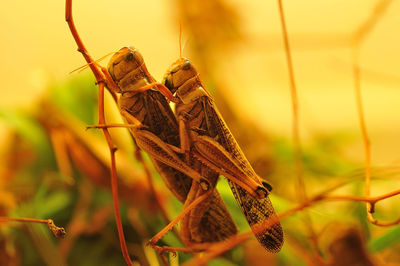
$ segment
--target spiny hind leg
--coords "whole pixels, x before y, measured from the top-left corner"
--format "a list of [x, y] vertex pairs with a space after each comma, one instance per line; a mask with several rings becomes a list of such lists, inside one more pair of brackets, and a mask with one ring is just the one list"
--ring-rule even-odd
[[265, 198], [272, 189], [272, 186], [266, 182], [261, 180], [251, 168], [249, 169], [245, 168], [220, 144], [212, 138], [205, 135], [201, 135], [200, 130], [195, 130], [200, 134], [189, 135], [189, 131], [194, 129], [189, 127], [187, 123], [189, 114], [181, 113], [180, 112], [178, 121], [179, 127], [180, 142], [181, 146], [178, 152], [185, 154], [185, 159], [188, 164], [190, 163], [190, 158], [192, 155], [208, 167], [221, 175], [223, 175], [230, 180], [246, 190], [255, 197], [260, 199]]
[[[197, 134], [190, 136], [188, 131], [195, 130], [187, 125], [188, 115], [190, 114], [181, 113], [179, 116], [179, 131], [181, 148], [179, 152], [184, 154], [187, 162], [190, 158], [190, 154], [195, 155], [199, 160], [210, 168], [234, 182], [245, 189], [256, 198], [263, 198], [268, 195], [271, 186], [265, 182], [266, 188], [260, 177], [257, 176], [251, 168], [251, 172], [245, 170], [229, 152], [220, 144], [212, 138], [205, 135]], [[196, 129], [199, 133], [201, 130]]]
[[192, 153], [199, 160], [210, 168], [229, 179], [247, 191], [255, 197], [261, 199], [266, 197], [271, 187], [268, 183], [265, 188], [261, 178], [251, 169], [251, 166], [247, 167], [242, 166], [232, 154], [228, 152], [225, 148], [211, 137], [202, 135], [198, 135], [193, 141], [193, 145], [195, 149]]

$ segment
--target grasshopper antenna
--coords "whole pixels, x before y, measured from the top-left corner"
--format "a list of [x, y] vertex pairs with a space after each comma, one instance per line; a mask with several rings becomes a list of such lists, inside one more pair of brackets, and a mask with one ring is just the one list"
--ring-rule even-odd
[[71, 74], [78, 71], [79, 72], [80, 72], [88, 68], [91, 64], [95, 64], [103, 60], [109, 56], [117, 52], [118, 51], [113, 51], [109, 53], [108, 53], [105, 55], [97, 59], [92, 62], [86, 64], [75, 69], [68, 74]]
[[185, 42], [183, 42], [183, 29], [182, 22], [179, 22], [179, 58], [183, 58], [183, 50], [185, 47], [188, 41], [188, 39], [185, 40]]
[[179, 25], [179, 55], [181, 59], [182, 57], [182, 22], [180, 22]]

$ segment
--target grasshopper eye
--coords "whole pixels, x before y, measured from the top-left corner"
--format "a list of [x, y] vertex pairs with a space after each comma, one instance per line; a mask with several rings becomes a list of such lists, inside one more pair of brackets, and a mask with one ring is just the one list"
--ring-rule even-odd
[[128, 55], [127, 53], [126, 60], [126, 61], [130, 61], [133, 60], [133, 54], [131, 51]]
[[182, 66], [182, 69], [185, 70], [189, 70], [191, 68], [191, 64], [190, 61], [187, 60]]

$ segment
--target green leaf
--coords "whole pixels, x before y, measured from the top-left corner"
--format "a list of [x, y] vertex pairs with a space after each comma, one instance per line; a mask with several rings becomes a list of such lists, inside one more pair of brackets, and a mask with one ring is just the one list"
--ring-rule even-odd
[[67, 208], [67, 207], [71, 202], [72, 201], [71, 194], [67, 192], [60, 192], [60, 191], [46, 196], [46, 197], [38, 202], [40, 204], [36, 204], [37, 213], [38, 217], [45, 218], [53, 217], [55, 215], [54, 214]]
[[208, 265], [213, 266], [218, 266], [222, 265], [227, 266], [234, 266], [238, 264], [235, 264], [228, 260], [223, 258], [218, 258], [211, 260], [208, 264]]
[[399, 242], [400, 242], [400, 226], [396, 226], [396, 227], [392, 229], [380, 236], [371, 240], [368, 244], [369, 249], [373, 252], [379, 252]]
[[95, 81], [92, 75], [83, 75], [85, 76], [74, 77], [63, 83], [53, 85], [51, 88], [51, 98], [53, 102], [57, 104], [57, 106], [70, 113], [71, 113], [82, 121], [86, 124], [93, 124], [95, 123], [94, 119], [96, 110], [97, 102], [97, 94], [98, 90], [95, 84]]
[[36, 166], [39, 168], [46, 166], [55, 165], [53, 153], [50, 142], [47, 136], [47, 134], [38, 122], [27, 114], [23, 112], [14, 110], [8, 110], [0, 109], [0, 119], [2, 119], [12, 128], [24, 139], [28, 141], [31, 144], [35, 151], [37, 156], [38, 156]]

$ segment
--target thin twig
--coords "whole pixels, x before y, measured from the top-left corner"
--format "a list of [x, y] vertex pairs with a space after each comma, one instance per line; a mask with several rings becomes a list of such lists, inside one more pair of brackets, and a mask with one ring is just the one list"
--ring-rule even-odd
[[307, 201], [281, 214], [277, 217], [272, 217], [261, 224], [249, 231], [245, 232], [241, 234], [235, 235], [225, 240], [212, 245], [203, 253], [199, 257], [199, 255], [194, 258], [183, 265], [204, 265], [210, 260], [230, 250], [239, 244], [247, 240], [255, 234], [259, 232], [263, 232], [277, 223], [297, 212], [301, 211], [307, 208], [312, 206], [317, 203], [327, 201], [350, 201], [367, 202], [371, 204], [375, 204], [380, 201], [400, 194], [400, 190], [396, 190], [389, 193], [384, 194], [380, 196], [374, 197], [361, 197], [350, 195], [327, 196], [323, 194], [319, 194], [311, 198]]
[[[359, 49], [358, 45], [354, 47], [353, 56], [353, 65], [354, 85], [356, 97], [356, 101], [359, 121], [363, 140], [365, 155], [365, 195], [370, 197], [370, 191], [371, 169], [371, 156], [370, 141], [368, 133], [366, 126], [364, 111], [362, 100], [360, 81], [359, 56]], [[367, 204], [367, 213], [371, 212], [371, 206]]]
[[[116, 149], [113, 144], [112, 140], [107, 128], [102, 128], [103, 133], [107, 141], [109, 147], [111, 160], [111, 187], [112, 191], [113, 199], [114, 212], [116, 221], [117, 229], [120, 241], [121, 249], [126, 262], [129, 265], [134, 265], [130, 259], [124, 235], [120, 214], [118, 195], [118, 183], [116, 169], [115, 155]], [[104, 83], [99, 83], [99, 124], [105, 124], [104, 113], [104, 105], [103, 107], [104, 99]]]
[[358, 28], [354, 34], [354, 42], [360, 44], [363, 42], [370, 33], [377, 23], [383, 16], [387, 10], [392, 1], [393, 0], [379, 0], [375, 7], [373, 11], [366, 21]]
[[[296, 171], [296, 175], [299, 189], [297, 190], [299, 195], [300, 202], [303, 202], [307, 200], [307, 195], [305, 183], [303, 174], [302, 155], [300, 139], [299, 126], [299, 109], [298, 96], [296, 84], [294, 75], [294, 71], [289, 41], [283, 8], [282, 0], [278, 0], [280, 17], [281, 23], [286, 57], [289, 75], [291, 96], [292, 100], [292, 111], [293, 117], [292, 128], [293, 140], [294, 152]], [[305, 213], [304, 216], [306, 220], [305, 223], [310, 233], [310, 239], [316, 252], [317, 259], [321, 260], [318, 244], [318, 242], [311, 218], [308, 213]]]
[[[77, 31], [73, 20], [72, 11], [72, 0], [66, 0], [66, 14], [65, 14], [68, 25], [78, 47], [78, 51], [81, 52], [85, 59], [95, 76], [99, 89], [99, 124], [105, 124], [104, 111], [104, 86], [107, 82], [105, 76], [101, 70], [97, 65], [92, 63], [94, 61], [89, 54], [86, 49]], [[114, 211], [115, 217], [122, 253], [126, 263], [129, 265], [133, 265], [133, 264], [129, 256], [129, 253], [127, 248], [123, 230], [120, 214], [118, 196], [118, 185], [115, 161], [115, 153], [116, 149], [113, 144], [112, 140], [107, 128], [103, 128], [102, 130], [108, 144], [110, 152], [111, 162], [111, 184], [113, 200]], [[115, 93], [111, 92], [115, 100]]]
[[301, 202], [307, 199], [304, 182], [302, 165], [301, 156], [301, 151], [299, 133], [299, 107], [298, 100], [297, 89], [294, 76], [294, 72], [291, 53], [290, 47], [286, 25], [283, 8], [282, 1], [278, 0], [279, 6], [279, 10], [281, 22], [286, 57], [289, 75], [290, 87], [291, 96], [292, 100], [292, 113], [293, 117], [292, 130], [294, 146], [294, 152], [296, 168], [296, 174], [299, 186], [299, 191], [301, 198]]
[[[353, 64], [354, 86], [356, 98], [357, 109], [360, 125], [365, 153], [365, 194], [368, 198], [370, 196], [371, 178], [371, 146], [366, 124], [364, 111], [361, 92], [361, 84], [359, 60], [360, 48], [362, 44], [380, 19], [382, 18], [392, 0], [383, 0], [378, 2], [370, 16], [359, 28], [354, 34], [353, 49]], [[391, 226], [400, 223], [400, 218], [392, 222], [380, 222], [373, 217], [372, 213], [374, 213], [374, 204], [367, 202], [366, 205], [368, 221], [375, 225], [382, 226]]]
[[37, 223], [46, 224], [51, 231], [52, 231], [56, 238], [64, 238], [66, 233], [64, 228], [63, 227], [59, 227], [55, 225], [53, 220], [52, 219], [48, 219], [44, 220], [45, 219], [24, 218], [4, 217], [0, 217], [0, 222], [26, 222]]

